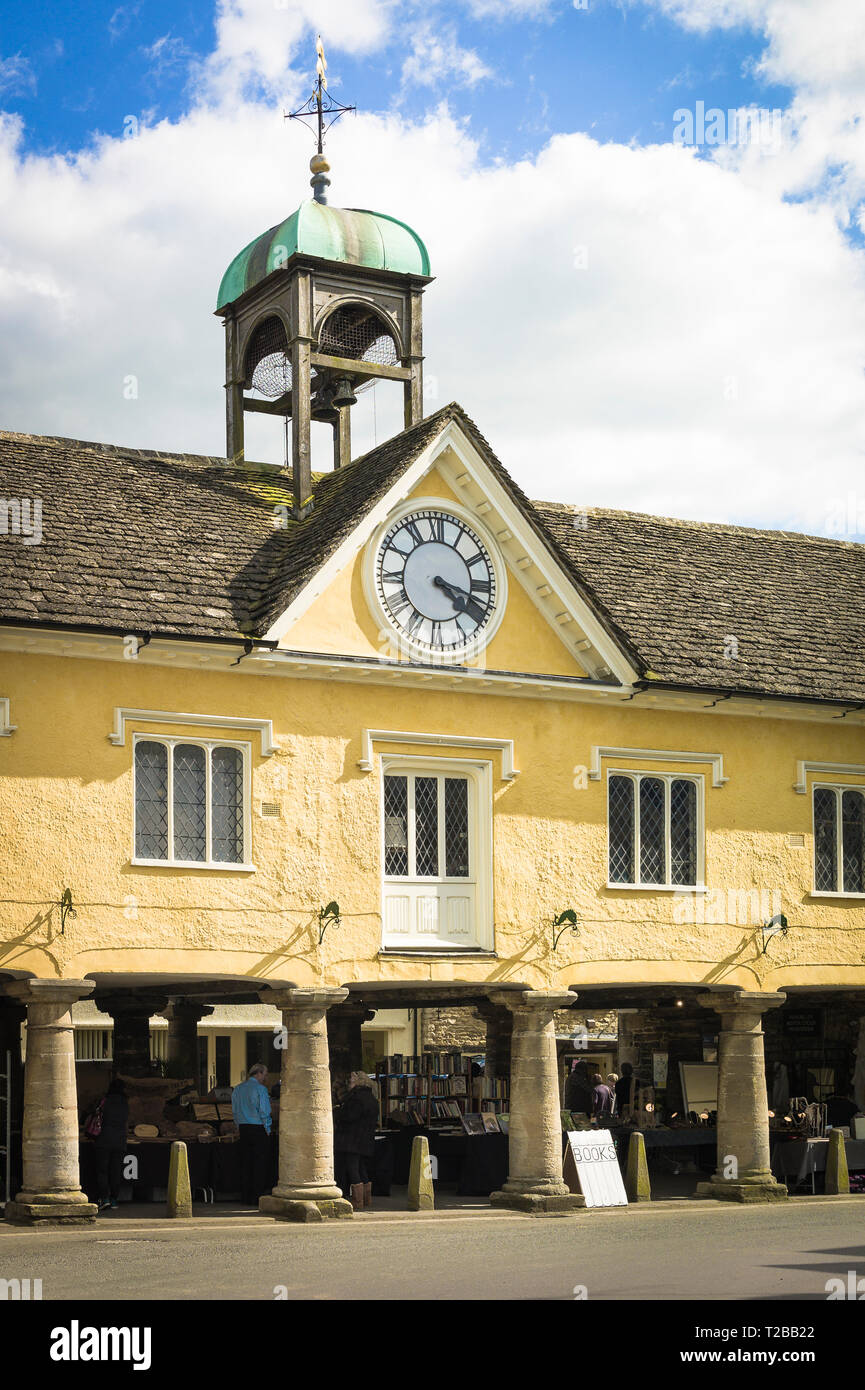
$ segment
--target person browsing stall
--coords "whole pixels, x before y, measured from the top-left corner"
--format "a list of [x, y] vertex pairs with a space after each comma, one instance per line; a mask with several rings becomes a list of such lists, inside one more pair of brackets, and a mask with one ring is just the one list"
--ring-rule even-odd
[[244, 1202], [257, 1207], [259, 1199], [268, 1188], [268, 1171], [270, 1152], [269, 1138], [272, 1127], [271, 1103], [266, 1084], [267, 1068], [263, 1063], [256, 1063], [249, 1071], [247, 1079], [232, 1090], [232, 1114], [238, 1127], [242, 1193]]

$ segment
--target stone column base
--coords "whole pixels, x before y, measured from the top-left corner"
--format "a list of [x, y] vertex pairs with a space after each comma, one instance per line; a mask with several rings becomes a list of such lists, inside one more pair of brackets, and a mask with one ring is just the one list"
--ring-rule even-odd
[[98, 1210], [96, 1204], [89, 1202], [83, 1193], [64, 1196], [50, 1194], [20, 1193], [16, 1199], [7, 1203], [5, 1207], [5, 1220], [11, 1224], [28, 1225], [68, 1225], [91, 1224], [95, 1221]]
[[534, 1192], [509, 1191], [505, 1189], [490, 1194], [490, 1203], [492, 1207], [508, 1209], [535, 1215], [552, 1215], [567, 1216], [586, 1206], [585, 1198], [580, 1194], [567, 1193], [563, 1195]]
[[766, 1180], [753, 1183], [709, 1180], [698, 1184], [694, 1195], [698, 1198], [708, 1198], [743, 1203], [762, 1203], [788, 1200], [788, 1190], [786, 1186], [770, 1178]]
[[329, 1198], [285, 1197], [272, 1194], [259, 1199], [259, 1211], [278, 1220], [301, 1222], [309, 1222], [320, 1221], [327, 1218], [351, 1218], [355, 1212], [351, 1202], [342, 1197]]

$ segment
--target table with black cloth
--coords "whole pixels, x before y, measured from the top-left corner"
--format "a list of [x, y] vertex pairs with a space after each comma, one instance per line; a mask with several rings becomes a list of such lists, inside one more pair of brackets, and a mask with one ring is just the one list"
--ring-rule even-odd
[[[235, 1143], [202, 1143], [186, 1140], [191, 1191], [193, 1195], [202, 1189], [212, 1190], [215, 1198], [236, 1199], [240, 1197], [241, 1189], [239, 1146]], [[138, 1174], [134, 1181], [123, 1180], [122, 1190], [131, 1188], [133, 1200], [152, 1201], [154, 1191], [167, 1189], [171, 1147], [171, 1141], [143, 1142], [128, 1141], [123, 1158], [131, 1156], [137, 1160]], [[97, 1197], [96, 1162], [97, 1146], [90, 1141], [79, 1144], [80, 1181], [83, 1189], [92, 1200]], [[270, 1187], [276, 1185], [278, 1168], [276, 1135], [271, 1135]]]
[[[772, 1152], [772, 1169], [776, 1176], [783, 1181], [791, 1178], [793, 1187], [806, 1183], [810, 1177], [812, 1190], [816, 1192], [816, 1174], [825, 1173], [830, 1140], [817, 1138], [798, 1140], [785, 1136], [776, 1143]], [[845, 1139], [845, 1148], [848, 1171], [865, 1171], [865, 1141]]]
[[505, 1134], [489, 1133], [480, 1135], [446, 1134], [420, 1126], [406, 1126], [377, 1135], [372, 1181], [374, 1196], [389, 1196], [391, 1185], [405, 1186], [408, 1182], [413, 1140], [420, 1135], [428, 1137], [430, 1154], [438, 1160], [438, 1183], [455, 1184], [459, 1195], [486, 1196], [502, 1187], [507, 1177], [508, 1165], [508, 1140]]

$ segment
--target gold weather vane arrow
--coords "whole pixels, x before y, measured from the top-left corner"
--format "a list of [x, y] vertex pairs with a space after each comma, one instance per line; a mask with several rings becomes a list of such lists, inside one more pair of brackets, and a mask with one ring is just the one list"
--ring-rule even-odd
[[320, 85], [323, 89], [327, 90], [327, 80], [326, 76], [327, 66], [323, 43], [319, 34], [316, 41], [316, 50], [317, 56], [316, 71]]

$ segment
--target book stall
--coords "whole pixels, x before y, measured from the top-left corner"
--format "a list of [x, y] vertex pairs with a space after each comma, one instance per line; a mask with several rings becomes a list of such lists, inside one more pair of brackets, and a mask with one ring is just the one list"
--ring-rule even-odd
[[[120, 1197], [144, 1202], [164, 1200], [167, 1187], [171, 1143], [181, 1139], [187, 1147], [191, 1189], [195, 1200], [234, 1200], [240, 1197], [241, 1185], [237, 1130], [233, 1120], [230, 1088], [220, 1088], [205, 1099], [199, 1096], [191, 1079], [122, 1076], [129, 1107], [129, 1122], [125, 1161], [124, 1182]], [[79, 1154], [82, 1188], [93, 1198], [96, 1187], [96, 1146], [86, 1131], [86, 1114], [81, 1124]], [[272, 1167], [274, 1184], [277, 1170], [278, 1101], [273, 1101]]]

